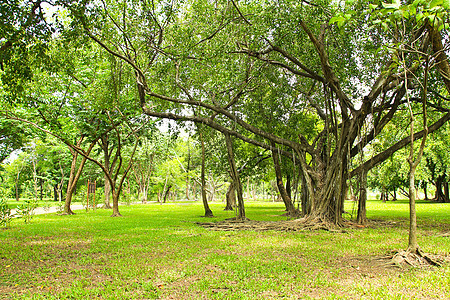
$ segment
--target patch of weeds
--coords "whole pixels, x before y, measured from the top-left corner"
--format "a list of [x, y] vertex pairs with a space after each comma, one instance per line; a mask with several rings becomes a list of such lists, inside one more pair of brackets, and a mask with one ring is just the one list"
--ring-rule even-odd
[[0, 196], [0, 227], [8, 227], [13, 217], [11, 210], [8, 205], [6, 199]]
[[23, 204], [18, 205], [16, 209], [16, 213], [19, 217], [23, 219], [25, 223], [26, 224], [30, 222], [34, 215], [34, 209], [37, 208], [38, 203], [37, 200], [25, 200]]

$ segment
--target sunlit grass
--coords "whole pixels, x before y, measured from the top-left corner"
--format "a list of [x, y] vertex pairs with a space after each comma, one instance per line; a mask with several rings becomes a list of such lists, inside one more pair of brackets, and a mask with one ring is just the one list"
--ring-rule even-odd
[[[216, 218], [210, 219], [202, 218], [203, 210], [200, 202], [138, 205], [120, 207], [123, 218], [110, 218], [109, 210], [79, 211], [73, 216], [37, 215], [28, 226], [20, 220], [13, 220], [10, 229], [0, 231], [0, 298], [11, 299], [250, 299], [269, 299], [330, 298], [405, 299], [416, 293], [422, 298], [450, 298], [450, 266], [437, 269], [399, 271], [371, 266], [374, 257], [385, 256], [393, 250], [406, 248], [408, 207], [405, 201], [392, 202], [368, 201], [368, 218], [394, 222], [399, 226], [356, 229], [346, 229], [346, 233], [335, 233], [324, 231], [305, 232], [249, 231], [227, 232], [206, 230], [194, 223], [217, 221], [235, 216], [233, 211], [223, 211], [223, 204], [211, 203]], [[450, 239], [436, 234], [450, 229], [450, 204], [419, 203], [417, 208], [419, 223], [419, 243], [425, 251], [443, 255], [450, 254]], [[286, 220], [282, 203], [250, 202], [246, 204], [248, 217], [253, 220]], [[346, 204], [346, 211], [351, 210], [352, 202]]]

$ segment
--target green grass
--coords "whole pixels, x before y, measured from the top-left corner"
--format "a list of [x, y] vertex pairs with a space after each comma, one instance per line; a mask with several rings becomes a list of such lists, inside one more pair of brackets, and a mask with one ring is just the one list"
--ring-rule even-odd
[[[395, 222], [394, 226], [357, 229], [348, 229], [345, 234], [322, 231], [305, 232], [249, 231], [228, 232], [207, 230], [194, 223], [221, 220], [234, 216], [234, 212], [224, 212], [222, 204], [211, 204], [216, 219], [201, 218], [202, 208], [200, 202], [120, 206], [123, 218], [110, 218], [109, 210], [79, 211], [74, 216], [36, 215], [28, 226], [21, 220], [13, 220], [9, 229], [0, 230], [0, 299], [168, 299], [373, 299], [450, 299], [450, 268], [448, 264], [441, 268], [399, 270], [382, 266], [374, 258], [388, 255], [392, 250], [405, 249], [407, 245], [408, 210], [406, 201], [390, 202], [368, 201], [368, 216], [372, 219]], [[437, 235], [450, 230], [450, 204], [419, 203], [417, 207], [419, 222], [419, 243], [424, 251], [447, 256], [450, 252], [450, 238]], [[281, 203], [250, 203], [246, 204], [248, 217], [253, 220], [286, 220]], [[353, 202], [346, 204], [346, 211], [352, 211]]]
[[[61, 203], [58, 201], [54, 201], [49, 198], [44, 198], [42, 201], [40, 200], [37, 201], [39, 207], [53, 207], [61, 205], [64, 205], [64, 198]], [[23, 204], [27, 201], [32, 201], [35, 199], [27, 198], [22, 198], [21, 197], [19, 201], [9, 198], [11, 199], [7, 199], [7, 203], [9, 208], [13, 209], [17, 208], [18, 205], [22, 205]], [[74, 200], [74, 204], [81, 204], [81, 202], [75, 202]]]

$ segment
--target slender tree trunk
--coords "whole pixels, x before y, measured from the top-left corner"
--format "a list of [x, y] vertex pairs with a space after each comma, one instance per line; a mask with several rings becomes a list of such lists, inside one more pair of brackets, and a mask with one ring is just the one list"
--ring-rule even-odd
[[423, 200], [429, 200], [427, 190], [427, 181], [424, 181], [423, 186], [424, 193], [424, 197], [425, 199]]
[[[69, 147], [72, 157], [71, 169], [69, 177], [66, 195], [63, 213], [63, 215], [74, 215], [74, 213], [70, 207], [72, 200], [73, 194], [76, 188], [76, 185], [81, 175], [83, 169], [87, 159], [84, 155], [77, 170], [76, 164], [78, 155], [76, 151]], [[97, 142], [98, 138], [96, 141], [92, 141], [86, 153], [89, 155], [91, 151]], [[83, 139], [82, 136], [77, 142], [76, 146], [80, 146]]]
[[[272, 156], [274, 164], [275, 170], [276, 179], [276, 183], [282, 199], [285, 205], [287, 211], [289, 215], [293, 216], [297, 215], [297, 212], [288, 193], [283, 184], [280, 165], [279, 162], [279, 157], [277, 151], [272, 151]], [[275, 143], [271, 142], [273, 147], [275, 148]]]
[[[186, 195], [186, 199], [189, 200], [190, 200], [189, 190], [190, 188], [190, 177], [189, 179], [190, 163], [191, 158], [190, 151], [190, 147], [189, 138], [188, 140], [188, 159], [186, 171], [186, 192], [185, 190]], [[195, 196], [194, 197], [195, 199]]]
[[[410, 166], [409, 179], [409, 197], [410, 219], [409, 239], [408, 246], [408, 251], [414, 253], [420, 254], [417, 238], [417, 225], [416, 208], [415, 206], [416, 202], [415, 175], [416, 169], [421, 159], [423, 154], [428, 133], [426, 104], [427, 100], [428, 71], [428, 58], [427, 56], [424, 81], [424, 89], [422, 95], [423, 104], [422, 108], [423, 118], [424, 135], [421, 142], [417, 156], [414, 160], [414, 115], [407, 95], [408, 104], [409, 108], [411, 121], [410, 126], [410, 152], [408, 162]], [[407, 77], [405, 73], [405, 84], [407, 87]]]
[[415, 172], [416, 168], [411, 165], [409, 175], [409, 200], [410, 218], [409, 241], [408, 247], [408, 251], [412, 252], [416, 253], [418, 250], [417, 233], [417, 223], [415, 203], [415, 188], [414, 184], [415, 178]]
[[57, 185], [59, 184], [55, 184], [53, 187], [54, 199], [53, 201], [56, 201], [54, 202], [58, 201], [58, 190]]
[[198, 126], [201, 143], [202, 154], [201, 175], [201, 192], [202, 200], [205, 212], [205, 217], [213, 217], [213, 213], [209, 206], [207, 199], [206, 187], [205, 170], [205, 146], [202, 131], [203, 130], [199, 127]]
[[246, 220], [244, 204], [243, 195], [242, 183], [241, 183], [238, 170], [237, 170], [234, 158], [234, 154], [232, 142], [230, 135], [228, 133], [224, 133], [225, 137], [228, 157], [228, 161], [230, 166], [230, 173], [233, 180], [233, 184], [235, 189], [237, 193], [238, 205], [238, 215], [236, 218], [237, 220], [244, 221]]
[[250, 179], [248, 176], [247, 180], [247, 184], [246, 188], [247, 186], [247, 191], [246, 198], [249, 202], [250, 198]]
[[[78, 153], [71, 149], [70, 148], [70, 152], [72, 153], [72, 159], [71, 168], [69, 176], [67, 189], [65, 201], [63, 214], [69, 215], [73, 215], [74, 213], [71, 209], [70, 207], [72, 199], [72, 197], [78, 178], [77, 177], [76, 160], [77, 162]], [[82, 159], [81, 166], [80, 164], [79, 169], [83, 167], [86, 160], [87, 159]]]
[[166, 203], [167, 199], [168, 196], [172, 187], [172, 185], [168, 185], [166, 191], [164, 192], [163, 203]]
[[367, 223], [366, 211], [367, 191], [367, 174], [366, 170], [362, 170], [361, 174], [360, 175], [360, 184], [359, 199], [358, 203], [357, 222], [359, 224], [363, 224], [363, 225]]
[[43, 199], [43, 179], [41, 178], [39, 178], [39, 183], [40, 193], [39, 191], [40, 197], [40, 201], [44, 200]]
[[301, 199], [302, 217], [303, 217], [310, 214], [310, 207], [309, 203], [308, 190], [306, 180], [302, 173], [301, 193]]
[[286, 179], [286, 192], [289, 198], [292, 199], [292, 194], [291, 179], [291, 175], [289, 174], [287, 174]]

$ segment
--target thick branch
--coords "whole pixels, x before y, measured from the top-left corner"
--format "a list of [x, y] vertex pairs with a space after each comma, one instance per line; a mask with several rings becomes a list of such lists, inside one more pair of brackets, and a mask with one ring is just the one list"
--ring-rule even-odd
[[[411, 140], [409, 136], [404, 138], [384, 151], [375, 156], [353, 170], [350, 172], [350, 177], [360, 174], [363, 169], [367, 171], [378, 165], [383, 162], [397, 151], [410, 144]], [[450, 112], [442, 117], [432, 125], [428, 127], [428, 134], [433, 132], [437, 130], [443, 126], [446, 122], [450, 120]], [[423, 130], [414, 134], [414, 141], [424, 136], [427, 131]]]

